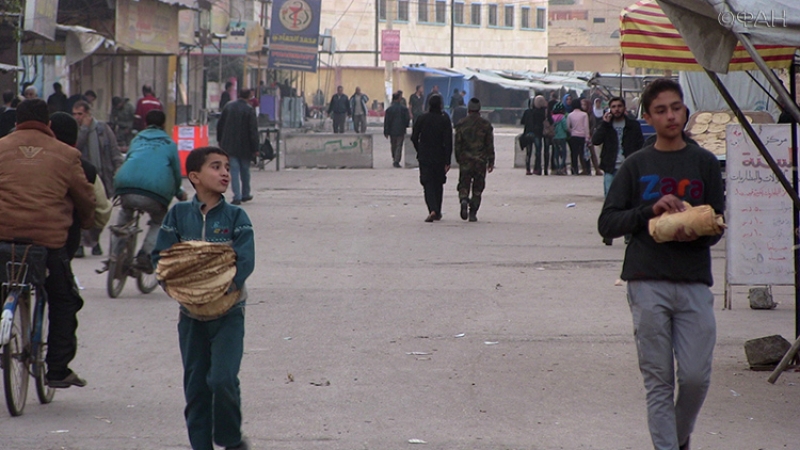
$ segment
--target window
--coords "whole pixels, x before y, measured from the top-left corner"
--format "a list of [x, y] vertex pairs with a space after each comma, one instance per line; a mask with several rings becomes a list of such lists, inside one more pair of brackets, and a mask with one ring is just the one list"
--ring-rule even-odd
[[536, 28], [539, 29], [546, 29], [547, 13], [545, 8], [537, 8], [536, 13]]
[[559, 60], [556, 64], [556, 70], [559, 71], [573, 71], [574, 69], [574, 61], [570, 60]]
[[470, 20], [471, 25], [480, 26], [481, 24], [481, 3], [472, 3], [471, 6], [471, 22]]
[[603, 17], [596, 17], [594, 18], [593, 19], [593, 23], [605, 23], [606, 21], [607, 20]]
[[521, 10], [521, 28], [524, 29], [529, 29], [531, 28], [530, 17], [530, 8], [528, 7], [522, 7]]
[[418, 22], [427, 23], [429, 20], [428, 0], [418, 0]]
[[504, 23], [505, 27], [513, 28], [514, 26], [514, 6], [512, 5], [508, 5], [504, 7]]
[[387, 9], [386, 0], [379, 0], [378, 3], [378, 9], [379, 19], [382, 20], [386, 20], [386, 11]]
[[435, 23], [446, 23], [446, 1], [441, 1], [437, 0], [435, 6]]
[[397, 11], [397, 20], [402, 21], [409, 21], [409, 0], [398, 0]]
[[463, 2], [457, 2], [453, 4], [454, 10], [454, 24], [464, 24], [464, 6], [465, 6]]
[[498, 22], [498, 5], [494, 4], [496, 5], [489, 5], [489, 11], [488, 24], [491, 26], [497, 26]]

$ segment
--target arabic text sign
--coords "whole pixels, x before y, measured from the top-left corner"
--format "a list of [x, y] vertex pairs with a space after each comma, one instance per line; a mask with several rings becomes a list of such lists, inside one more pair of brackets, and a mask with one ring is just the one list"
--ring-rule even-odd
[[381, 61], [399, 61], [400, 53], [400, 30], [383, 30], [381, 40], [382, 44], [381, 53]]
[[[739, 285], [790, 285], [794, 283], [792, 201], [766, 162], [740, 125], [729, 125], [726, 130], [727, 154], [726, 158], [727, 188], [726, 202], [727, 240], [727, 283]], [[789, 125], [754, 125], [756, 132], [784, 174], [791, 179], [791, 130]]]
[[271, 23], [270, 42], [270, 48], [268, 64], [269, 68], [278, 69], [286, 69], [316, 72], [317, 68], [317, 57], [319, 45], [319, 33], [321, 0], [277, 0], [273, 6], [273, 15]]

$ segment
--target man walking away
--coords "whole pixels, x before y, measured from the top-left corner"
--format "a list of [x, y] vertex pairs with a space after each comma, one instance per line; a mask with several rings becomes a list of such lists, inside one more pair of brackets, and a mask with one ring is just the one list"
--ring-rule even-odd
[[[602, 146], [599, 167], [603, 171], [604, 191], [604, 196], [608, 197], [608, 191], [616, 173], [626, 158], [643, 147], [644, 141], [640, 123], [626, 115], [625, 101], [620, 97], [613, 97], [609, 103], [609, 111], [604, 113], [592, 137], [592, 144], [596, 146]], [[603, 242], [607, 245], [612, 245], [613, 238], [603, 238]]]
[[442, 219], [441, 209], [443, 197], [443, 186], [446, 182], [446, 174], [449, 170], [452, 156], [452, 127], [449, 117], [442, 111], [443, 101], [441, 95], [435, 95], [430, 102], [430, 111], [420, 116], [414, 125], [411, 139], [417, 151], [417, 157], [419, 164], [420, 182], [424, 189], [425, 199], [429, 213], [424, 222], [431, 222]]
[[53, 84], [54, 93], [49, 96], [47, 100], [48, 108], [51, 115], [56, 112], [72, 112], [66, 110], [67, 104], [67, 98], [66, 94], [64, 94], [62, 86], [60, 83], [57, 82]]
[[154, 94], [152, 86], [147, 85], [143, 85], [142, 90], [143, 97], [138, 100], [137, 103], [135, 113], [136, 119], [135, 128], [140, 131], [145, 129], [146, 126], [145, 119], [148, 112], [155, 109], [163, 111], [163, 105]]
[[329, 104], [328, 111], [328, 115], [332, 118], [333, 124], [333, 133], [344, 133], [346, 118], [351, 115], [350, 104], [348, 97], [343, 92], [343, 86], [337, 86], [337, 93], [333, 95]]
[[452, 115], [454, 110], [459, 106], [464, 104], [464, 99], [459, 92], [457, 88], [453, 90], [453, 94], [451, 95], [450, 104], [450, 114]]
[[252, 200], [250, 184], [250, 162], [258, 152], [259, 144], [259, 136], [257, 118], [254, 110], [248, 102], [251, 92], [246, 88], [239, 91], [239, 98], [235, 101], [227, 103], [217, 124], [217, 137], [220, 147], [230, 155], [229, 163], [232, 188], [234, 196], [232, 202], [233, 206]]
[[[477, 222], [477, 212], [481, 203], [482, 193], [485, 187], [486, 174], [493, 172], [495, 156], [493, 133], [493, 128], [490, 122], [480, 116], [481, 103], [477, 98], [471, 98], [468, 105], [468, 116], [459, 122], [455, 129], [455, 154], [456, 160], [459, 165], [459, 176], [458, 191], [460, 203], [460, 215], [463, 220]], [[473, 192], [470, 200], [470, 188]]]
[[685, 210], [684, 201], [694, 206], [709, 205], [720, 215], [724, 209], [723, 182], [717, 157], [710, 152], [684, 140], [683, 133], [686, 113], [681, 86], [668, 78], [652, 81], [641, 95], [645, 120], [656, 129], [657, 139], [654, 145], [648, 146], [627, 157], [615, 174], [598, 221], [598, 232], [608, 239], [631, 233], [631, 240], [626, 249], [621, 278], [627, 281], [627, 297], [633, 320], [635, 341], [646, 393], [649, 429], [655, 450], [688, 450], [690, 436], [710, 385], [713, 352], [716, 336], [714, 296], [709, 287], [713, 284], [710, 247], [720, 241], [721, 235], [698, 237], [695, 232], [679, 226], [673, 242], [657, 243], [648, 232], [648, 220], [667, 212], [672, 213]]
[[384, 120], [384, 136], [390, 140], [393, 163], [393, 167], [397, 168], [401, 167], [400, 163], [406, 131], [410, 120], [408, 109], [400, 103], [401, 95], [399, 92], [393, 95], [392, 100], [392, 105], [386, 110]]
[[360, 87], [356, 87], [355, 92], [350, 99], [350, 110], [352, 115], [354, 131], [361, 134], [365, 133], [366, 129], [367, 105], [369, 98], [366, 94], [362, 94]]

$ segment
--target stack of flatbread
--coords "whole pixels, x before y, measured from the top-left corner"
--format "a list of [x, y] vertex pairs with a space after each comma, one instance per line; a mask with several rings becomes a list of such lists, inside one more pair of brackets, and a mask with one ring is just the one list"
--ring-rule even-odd
[[693, 231], [698, 236], [712, 236], [719, 235], [726, 226], [722, 214], [716, 214], [711, 205], [702, 205], [695, 207], [684, 201], [685, 211], [674, 213], [665, 212], [659, 216], [650, 219], [649, 224], [649, 232], [656, 242], [661, 243], [675, 240], [675, 235], [679, 227], [684, 227], [685, 232]]
[[236, 254], [230, 246], [200, 241], [187, 241], [175, 244], [170, 248], [160, 252], [161, 257], [156, 270], [157, 279], [164, 282], [166, 292], [184, 306], [192, 314], [202, 317], [215, 317], [223, 314], [235, 303], [239, 296], [239, 290], [226, 294], [236, 273]]
[[[740, 123], [733, 113], [728, 111], [718, 111], [716, 112], [700, 112], [695, 114], [689, 121], [687, 128], [692, 138], [702, 147], [710, 151], [716, 155], [726, 155], [726, 126], [730, 123], [735, 124]], [[744, 113], [745, 117], [749, 123], [754, 123], [753, 113]]]

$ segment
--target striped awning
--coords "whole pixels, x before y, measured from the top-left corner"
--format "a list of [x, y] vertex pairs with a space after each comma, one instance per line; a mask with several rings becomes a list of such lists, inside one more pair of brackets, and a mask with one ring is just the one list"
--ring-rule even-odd
[[[699, 71], [704, 70], [697, 62], [681, 36], [661, 9], [655, 0], [642, 0], [622, 10], [620, 17], [620, 44], [623, 58], [629, 67], [636, 67], [680, 71]], [[791, 65], [796, 48], [770, 45], [756, 45], [757, 50], [770, 68], [786, 68]], [[728, 70], [753, 70], [758, 68], [743, 47], [739, 43], [730, 62]]]

